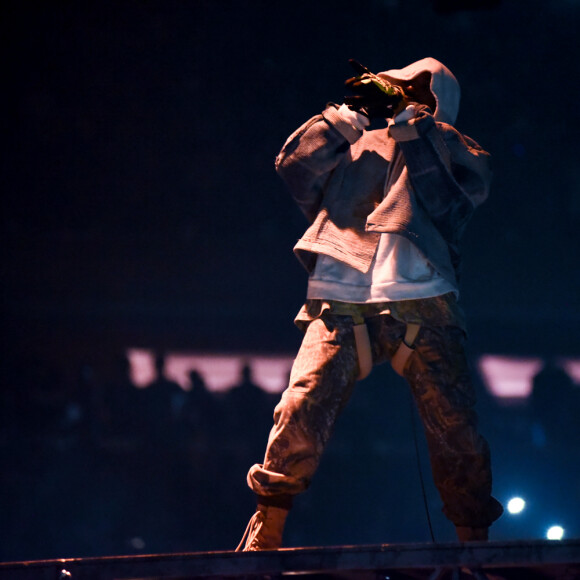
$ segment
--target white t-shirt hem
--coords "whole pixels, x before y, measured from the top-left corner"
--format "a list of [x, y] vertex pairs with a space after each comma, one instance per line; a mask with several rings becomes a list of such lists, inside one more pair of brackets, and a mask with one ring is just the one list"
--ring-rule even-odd
[[319, 254], [315, 268], [309, 279], [307, 295], [307, 299], [323, 299], [354, 303], [373, 303], [428, 298], [454, 292], [458, 295], [457, 286], [440, 275], [411, 242], [402, 236], [391, 234], [382, 234], [370, 270], [366, 273], [362, 273], [342, 262], [325, 254]]
[[457, 288], [441, 277], [427, 282], [403, 282], [399, 281], [370, 286], [358, 286], [324, 280], [311, 279], [308, 285], [307, 298], [331, 300], [354, 303], [374, 303], [427, 298], [438, 296], [452, 292], [458, 294]]

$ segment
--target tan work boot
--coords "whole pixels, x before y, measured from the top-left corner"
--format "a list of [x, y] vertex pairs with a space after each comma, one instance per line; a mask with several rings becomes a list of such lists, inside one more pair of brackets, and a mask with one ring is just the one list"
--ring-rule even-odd
[[281, 547], [284, 527], [289, 510], [277, 507], [271, 506], [258, 505], [258, 509], [250, 520], [240, 543], [235, 551], [246, 551], [275, 550]]

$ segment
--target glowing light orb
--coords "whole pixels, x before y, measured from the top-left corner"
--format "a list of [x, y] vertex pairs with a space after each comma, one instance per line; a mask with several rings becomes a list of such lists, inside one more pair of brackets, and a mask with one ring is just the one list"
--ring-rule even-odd
[[551, 526], [547, 531], [546, 535], [547, 539], [552, 540], [560, 540], [563, 538], [564, 534], [564, 530], [561, 526], [555, 525], [556, 526]]
[[510, 499], [507, 505], [508, 512], [512, 514], [516, 514], [521, 513], [524, 509], [526, 505], [525, 500], [520, 497], [515, 497]]

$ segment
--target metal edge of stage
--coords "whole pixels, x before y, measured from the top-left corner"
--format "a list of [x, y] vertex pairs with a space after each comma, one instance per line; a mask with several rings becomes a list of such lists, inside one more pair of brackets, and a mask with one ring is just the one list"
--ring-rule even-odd
[[210, 578], [277, 578], [288, 576], [352, 579], [367, 578], [445, 578], [444, 571], [462, 568], [483, 571], [483, 578], [493, 578], [499, 572], [511, 571], [516, 575], [496, 576], [501, 578], [580, 579], [580, 540], [548, 541], [531, 540], [527, 541], [430, 544], [390, 544], [366, 546], [287, 548], [276, 551], [248, 552], [202, 552], [150, 555], [63, 559], [0, 563], [0, 580], [144, 580]]

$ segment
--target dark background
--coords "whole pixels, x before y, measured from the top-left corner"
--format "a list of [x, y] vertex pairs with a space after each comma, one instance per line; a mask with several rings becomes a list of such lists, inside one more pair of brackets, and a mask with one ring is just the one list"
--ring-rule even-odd
[[[142, 409], [110, 394], [126, 378], [119, 358], [127, 348], [142, 347], [155, 351], [294, 352], [301, 338], [291, 320], [304, 299], [306, 276], [291, 251], [306, 224], [273, 170], [274, 159], [288, 134], [330, 100], [340, 102], [352, 57], [376, 71], [400, 67], [429, 55], [446, 63], [459, 79], [464, 94], [457, 126], [493, 154], [495, 177], [492, 196], [475, 217], [465, 237], [462, 303], [468, 314], [472, 352], [551, 358], [578, 357], [580, 181], [574, 137], [578, 126], [580, 4], [574, 1], [430, 2], [426, 0], [294, 1], [124, 1], [116, 2], [4, 2], [1, 11], [3, 136], [1, 213], [3, 349], [2, 384], [0, 557], [4, 560], [183, 550], [229, 549], [235, 545], [254, 506], [243, 480], [248, 466], [259, 459], [270, 423], [271, 400], [263, 414], [222, 401], [163, 439], [146, 431], [145, 410], [115, 423], [117, 409]], [[404, 389], [385, 390], [381, 383], [398, 381], [389, 369], [378, 369], [348, 410], [312, 490], [300, 501], [288, 530], [289, 545], [429, 540], [415, 464], [409, 405]], [[495, 450], [496, 484], [505, 495], [517, 491], [516, 481], [534, 482], [536, 520], [497, 523], [497, 537], [542, 537], [539, 521], [553, 513], [579, 512], [578, 440], [560, 427], [554, 439], [536, 433], [531, 403], [500, 407], [481, 390], [481, 416]], [[428, 487], [438, 539], [452, 539], [452, 532], [438, 511], [436, 494]], [[553, 387], [547, 399], [562, 424], [564, 403]], [[260, 426], [253, 440], [245, 419]], [[554, 482], [566, 490], [555, 495]]]

